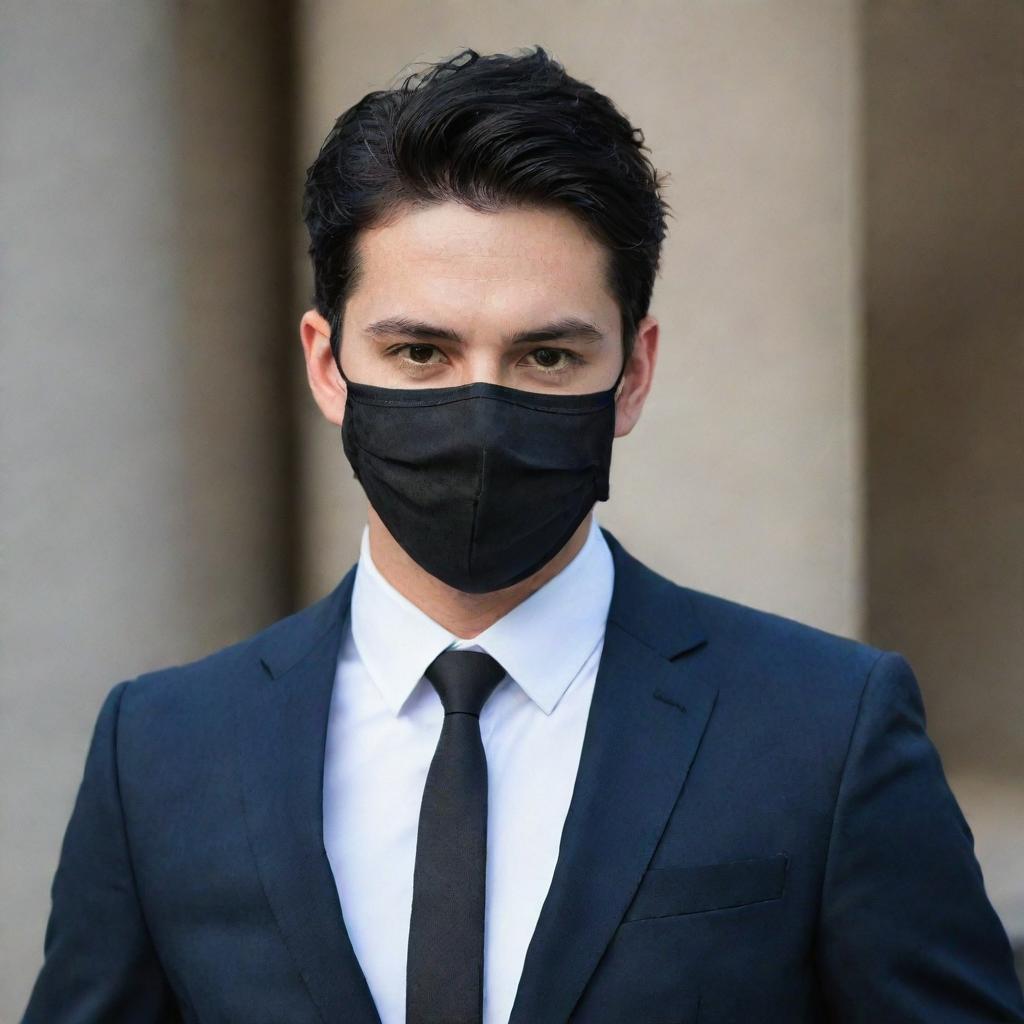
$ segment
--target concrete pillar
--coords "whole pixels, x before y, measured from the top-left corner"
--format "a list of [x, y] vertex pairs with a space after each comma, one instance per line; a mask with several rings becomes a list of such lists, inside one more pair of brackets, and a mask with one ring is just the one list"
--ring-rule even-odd
[[869, 626], [873, 640], [905, 649], [926, 677], [934, 731], [956, 767], [983, 767], [1024, 778], [1024, 672], [1021, 667], [1024, 614], [1024, 256], [1024, 127], [1021, 82], [1024, 6], [1011, 0], [977, 6], [931, 1], [927, 3], [868, 3], [864, 46], [867, 84], [866, 165], [867, 406], [869, 431]]
[[288, 60], [273, 5], [100, 2], [72, 5], [44, 0], [24, 0], [5, 6], [0, 147], [4, 250], [0, 330], [4, 359], [0, 428], [5, 452], [0, 514], [4, 532], [0, 614], [3, 688], [0, 712], [0, 807], [4, 852], [0, 862], [0, 1020], [18, 1019], [40, 963], [51, 881], [101, 698], [116, 682], [153, 668], [190, 659], [241, 637], [289, 610], [287, 489], [282, 468], [289, 437], [282, 310], [289, 290], [279, 151], [288, 152], [276, 62]]
[[865, 87], [865, 169], [866, 409], [868, 429], [868, 635], [873, 642], [905, 651], [918, 671], [933, 735], [975, 832], [990, 891], [1024, 957], [1024, 601], [1024, 277], [1024, 129], [1020, 59], [1024, 49], [1024, 6], [1013, 0], [973, 5], [947, 0], [897, 3], [871, 2], [865, 4], [863, 52]]

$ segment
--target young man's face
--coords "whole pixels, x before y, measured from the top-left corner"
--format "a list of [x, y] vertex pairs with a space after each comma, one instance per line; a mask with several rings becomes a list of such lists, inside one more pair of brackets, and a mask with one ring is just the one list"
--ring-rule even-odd
[[[611, 388], [623, 363], [619, 306], [605, 283], [605, 252], [568, 211], [530, 207], [483, 214], [453, 201], [402, 213], [392, 223], [362, 232], [358, 241], [364, 267], [360, 281], [349, 296], [344, 312], [340, 356], [345, 375], [354, 382], [397, 388], [446, 387], [481, 381], [547, 393], [582, 394]], [[344, 410], [344, 386], [328, 348], [328, 324], [313, 310], [304, 315], [301, 329], [312, 391], [326, 417], [340, 425]], [[657, 323], [650, 316], [641, 323], [618, 403], [616, 436], [629, 432], [635, 422], [649, 387], [657, 340]]]

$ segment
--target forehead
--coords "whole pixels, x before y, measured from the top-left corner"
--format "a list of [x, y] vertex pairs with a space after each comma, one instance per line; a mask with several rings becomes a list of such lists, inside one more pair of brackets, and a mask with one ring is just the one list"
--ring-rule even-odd
[[429, 304], [438, 315], [452, 314], [468, 304], [481, 311], [546, 313], [553, 304], [583, 306], [594, 316], [615, 315], [617, 308], [606, 282], [607, 253], [577, 218], [565, 209], [527, 206], [483, 213], [452, 201], [423, 207], [402, 209], [389, 222], [361, 232], [359, 239], [361, 270], [358, 283], [349, 300], [351, 313], [401, 301], [419, 306]]

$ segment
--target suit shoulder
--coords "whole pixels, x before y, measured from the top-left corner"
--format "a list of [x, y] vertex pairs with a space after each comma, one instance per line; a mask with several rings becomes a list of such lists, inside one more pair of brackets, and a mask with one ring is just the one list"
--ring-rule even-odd
[[873, 667], [886, 652], [866, 642], [818, 627], [784, 615], [755, 607], [717, 595], [681, 586], [710, 639], [722, 654], [736, 662], [756, 668], [759, 676], [769, 672], [776, 679], [795, 676], [803, 680], [816, 679], [845, 680], [859, 690]]
[[707, 643], [695, 656], [702, 658], [702, 671], [717, 681], [720, 703], [734, 730], [739, 720], [756, 722], [755, 728], [767, 735], [777, 727], [779, 742], [789, 746], [806, 742], [823, 757], [844, 752], [872, 673], [889, 653], [867, 643], [788, 617], [716, 595], [683, 587], [696, 616], [702, 623]]
[[678, 583], [630, 554], [612, 533], [602, 530], [615, 560], [616, 589], [609, 618], [669, 657], [680, 650], [691, 650], [699, 645], [720, 672], [754, 680], [770, 675], [775, 678], [826, 674], [859, 677], [862, 683], [871, 667], [884, 652], [870, 644], [776, 613]]
[[118, 685], [125, 685], [124, 704], [133, 705], [143, 702], [147, 705], [186, 701], [193, 706], [207, 701], [223, 699], [223, 693], [240, 679], [251, 679], [254, 673], [267, 673], [264, 659], [297, 657], [305, 646], [313, 642], [331, 622], [331, 617], [348, 576], [332, 592], [306, 606], [214, 651], [188, 661], [154, 669]]

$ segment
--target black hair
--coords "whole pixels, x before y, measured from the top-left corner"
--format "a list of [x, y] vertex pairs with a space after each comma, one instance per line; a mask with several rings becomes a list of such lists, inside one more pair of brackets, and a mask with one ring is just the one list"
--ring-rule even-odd
[[559, 206], [575, 214], [610, 256], [606, 264], [607, 284], [619, 303], [625, 357], [631, 352], [637, 324], [648, 312], [669, 206], [659, 193], [663, 182], [645, 153], [644, 137], [604, 95], [573, 77], [539, 45], [518, 55], [481, 55], [470, 48], [408, 76], [395, 88], [370, 93], [338, 117], [306, 175], [301, 212], [309, 234], [314, 277], [313, 307], [331, 324], [331, 349], [338, 362], [343, 309], [361, 274], [356, 240], [360, 231], [386, 222], [401, 209], [453, 200], [484, 213], [520, 205]]

